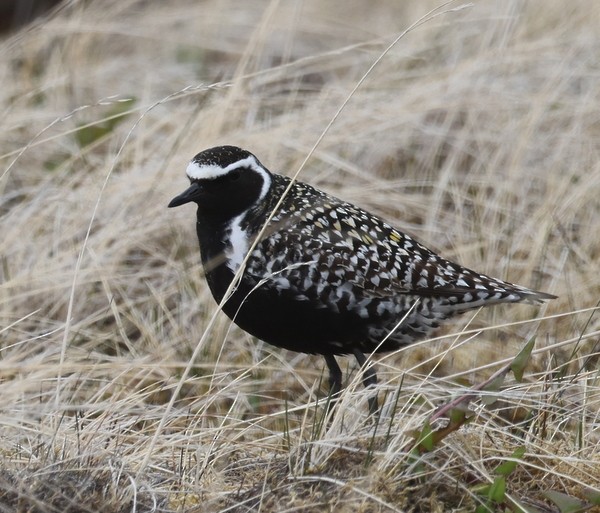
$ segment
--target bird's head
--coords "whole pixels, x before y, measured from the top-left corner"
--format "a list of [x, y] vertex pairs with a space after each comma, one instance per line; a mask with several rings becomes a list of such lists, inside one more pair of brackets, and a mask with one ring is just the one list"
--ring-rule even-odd
[[197, 154], [191, 161], [185, 171], [190, 181], [190, 187], [170, 201], [168, 207], [170, 208], [193, 202], [197, 203], [199, 217], [214, 217], [225, 221], [239, 215], [263, 199], [267, 195], [272, 179], [272, 175], [258, 160], [252, 153], [234, 146], [221, 146], [205, 150]]

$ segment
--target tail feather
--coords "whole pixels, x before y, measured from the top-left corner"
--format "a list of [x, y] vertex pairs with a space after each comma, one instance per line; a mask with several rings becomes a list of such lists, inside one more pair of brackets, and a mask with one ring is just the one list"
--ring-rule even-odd
[[525, 302], [531, 304], [539, 304], [545, 301], [558, 298], [557, 296], [547, 293], [530, 289], [498, 280], [495, 280], [494, 285], [480, 288], [475, 287], [451, 286], [438, 287], [431, 289], [419, 289], [411, 292], [412, 295], [427, 298], [445, 298], [449, 304], [463, 305], [467, 308], [475, 308], [481, 305], [486, 304], [490, 305], [495, 304], [502, 303]]
[[520, 295], [521, 299], [516, 301], [521, 301], [525, 302], [529, 304], [540, 304], [544, 302], [549, 300], [556, 299], [558, 296], [544, 292], [529, 289], [514, 285], [516, 293]]

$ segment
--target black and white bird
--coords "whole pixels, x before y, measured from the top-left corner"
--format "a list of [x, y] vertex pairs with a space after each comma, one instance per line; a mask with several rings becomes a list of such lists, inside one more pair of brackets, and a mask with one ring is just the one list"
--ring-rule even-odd
[[[191, 183], [190, 187], [171, 201], [169, 208], [192, 202], [197, 204], [197, 232], [206, 278], [214, 299], [220, 304], [236, 275], [240, 278], [222, 307], [227, 316], [248, 333], [270, 344], [299, 352], [323, 355], [329, 369], [330, 394], [334, 398], [342, 388], [342, 373], [334, 356], [353, 354], [362, 368], [366, 363], [365, 353], [388, 352], [426, 337], [444, 320], [456, 314], [483, 306], [516, 302], [538, 303], [556, 297], [484, 275], [444, 259], [375, 215], [299, 181], [292, 182], [289, 178], [269, 171], [252, 153], [234, 146], [219, 146], [199, 152], [189, 163], [186, 173]], [[371, 367], [363, 371], [363, 383], [367, 387], [376, 383], [376, 374]], [[377, 411], [377, 401], [375, 396], [370, 402], [371, 411]]]

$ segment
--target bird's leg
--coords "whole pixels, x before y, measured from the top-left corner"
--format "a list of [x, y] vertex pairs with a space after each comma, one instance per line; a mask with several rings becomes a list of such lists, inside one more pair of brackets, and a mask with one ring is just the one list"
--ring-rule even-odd
[[[365, 368], [366, 358], [364, 354], [358, 349], [354, 347], [353, 352], [363, 372], [363, 384], [366, 389], [370, 387], [375, 387], [377, 383], [377, 377], [375, 369], [373, 367]], [[377, 392], [368, 398], [369, 412], [372, 415], [377, 414], [379, 410]]]
[[332, 355], [324, 355], [324, 357], [330, 372], [329, 377], [330, 392], [329, 395], [329, 404], [333, 406], [338, 397], [342, 387], [342, 372], [334, 356]]

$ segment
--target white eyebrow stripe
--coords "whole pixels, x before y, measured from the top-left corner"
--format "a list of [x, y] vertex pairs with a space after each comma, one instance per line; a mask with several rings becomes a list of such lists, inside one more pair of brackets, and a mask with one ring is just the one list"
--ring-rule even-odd
[[224, 168], [217, 165], [200, 165], [196, 162], [192, 160], [187, 166], [186, 173], [189, 178], [198, 180], [203, 179], [214, 179], [224, 175], [230, 171], [239, 167], [250, 167], [254, 169], [258, 168], [256, 160], [252, 155], [242, 160], [237, 161]]
[[268, 172], [263, 167], [259, 165], [255, 157], [251, 154], [249, 157], [235, 162], [224, 168], [216, 165], [200, 165], [196, 162], [192, 160], [188, 165], [186, 169], [186, 174], [190, 180], [215, 179], [225, 175], [232, 170], [239, 168], [250, 168], [257, 172], [263, 178], [263, 182], [258, 200], [262, 200], [266, 195], [271, 185], [271, 178]]

